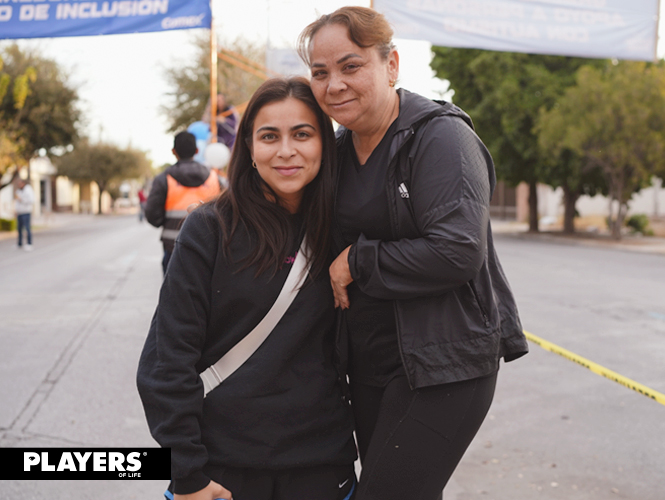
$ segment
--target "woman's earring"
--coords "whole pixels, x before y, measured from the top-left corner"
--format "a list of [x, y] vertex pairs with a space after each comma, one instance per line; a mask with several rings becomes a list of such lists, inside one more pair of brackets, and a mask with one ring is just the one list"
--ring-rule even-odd
[[396, 82], [397, 81], [393, 80], [389, 82], [389, 86], [391, 87], [395, 87]]
[[253, 168], [257, 169], [257, 165], [255, 161], [252, 161], [252, 164]]

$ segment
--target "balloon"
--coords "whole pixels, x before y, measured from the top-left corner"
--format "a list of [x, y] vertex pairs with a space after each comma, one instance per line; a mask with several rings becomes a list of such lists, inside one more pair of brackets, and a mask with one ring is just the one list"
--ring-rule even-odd
[[210, 130], [209, 125], [201, 121], [196, 121], [188, 126], [187, 131], [194, 135], [197, 140], [201, 140], [206, 141], [210, 134]]
[[205, 151], [207, 148], [207, 141], [201, 139], [197, 139], [196, 141], [198, 152], [195, 154], [194, 159], [196, 161], [203, 164], [204, 162], [205, 155]]
[[222, 169], [227, 166], [231, 156], [231, 153], [228, 147], [222, 143], [211, 143], [206, 146], [204, 155], [205, 155], [204, 164], [210, 168]]

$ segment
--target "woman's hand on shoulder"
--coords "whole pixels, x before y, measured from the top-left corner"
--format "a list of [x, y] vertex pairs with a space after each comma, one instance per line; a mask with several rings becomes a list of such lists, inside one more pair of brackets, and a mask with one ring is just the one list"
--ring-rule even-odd
[[347, 288], [350, 283], [353, 282], [348, 262], [350, 246], [343, 250], [340, 254], [333, 262], [329, 269], [331, 284], [333, 291], [335, 303], [335, 307], [341, 307], [343, 310], [349, 308], [350, 304], [348, 296]]
[[182, 495], [174, 494], [174, 500], [215, 500], [217, 499], [232, 500], [232, 496], [231, 492], [219, 484], [211, 480], [210, 483], [204, 488], [194, 493]]

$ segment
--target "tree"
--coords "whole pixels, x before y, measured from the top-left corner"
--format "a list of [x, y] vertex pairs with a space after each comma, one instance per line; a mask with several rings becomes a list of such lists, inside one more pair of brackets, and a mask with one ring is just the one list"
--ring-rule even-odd
[[0, 90], [5, 89], [4, 95], [0, 95], [0, 124], [7, 140], [15, 143], [14, 154], [18, 154], [25, 165], [41, 148], [51, 153], [54, 148], [65, 147], [73, 143], [78, 137], [77, 129], [81, 115], [77, 107], [78, 97], [77, 91], [66, 82], [67, 78], [55, 62], [40, 56], [33, 52], [22, 51], [15, 43], [4, 49], [2, 56], [4, 64], [0, 82]]
[[574, 73], [582, 64], [604, 65], [604, 61], [591, 61], [578, 58], [438, 47], [433, 47], [434, 55], [431, 65], [438, 77], [447, 79], [455, 91], [454, 100], [473, 117], [479, 135], [487, 145], [495, 159], [498, 177], [514, 186], [525, 181], [529, 186], [529, 231], [538, 232], [538, 214], [537, 183], [551, 180], [553, 173], [551, 161], [541, 153], [534, 127], [541, 108], [549, 109], [568, 86], [574, 84]]
[[598, 168], [603, 174], [610, 197], [610, 220], [613, 238], [619, 239], [630, 199], [634, 193], [650, 183], [651, 177], [665, 166], [665, 69], [662, 64], [656, 65], [639, 62], [623, 61], [605, 68], [582, 67], [577, 73], [577, 85], [568, 89], [558, 102], [557, 106], [541, 115], [539, 123], [540, 142], [544, 150], [557, 154], [567, 149], [585, 159], [588, 169]]
[[[21, 153], [22, 145], [20, 139], [6, 129], [4, 125], [0, 121], [0, 176], [6, 172], [8, 168], [22, 163], [22, 157]], [[6, 186], [4, 185], [0, 185], [0, 190]]]
[[[22, 160], [22, 150], [24, 146], [23, 142], [17, 134], [12, 120], [8, 119], [0, 108], [0, 176], [10, 167], [24, 163]], [[29, 84], [35, 80], [36, 74], [34, 68], [28, 67], [25, 72], [14, 79], [8, 74], [3, 71], [4, 61], [0, 54], [0, 103], [2, 103], [10, 88], [10, 84], [14, 83], [11, 98], [12, 98], [13, 108], [20, 111], [25, 104], [25, 101], [30, 90]], [[2, 185], [0, 189], [6, 186]]]
[[575, 231], [574, 221], [577, 214], [576, 205], [581, 195], [594, 196], [600, 193], [607, 194], [607, 190], [605, 180], [600, 169], [586, 162], [584, 158], [566, 147], [556, 153], [546, 154], [545, 175], [546, 182], [554, 188], [561, 187], [563, 194], [564, 215], [563, 220], [563, 233], [572, 235]]
[[112, 144], [104, 143], [91, 144], [88, 140], [81, 140], [72, 151], [55, 160], [59, 174], [78, 182], [96, 182], [99, 187], [100, 194], [99, 201], [99, 214], [102, 214], [101, 193], [112, 189], [116, 183], [126, 179], [138, 178], [150, 173], [150, 163], [144, 152], [130, 148], [121, 149]]
[[[171, 90], [168, 94], [170, 102], [161, 108], [170, 123], [168, 132], [176, 132], [184, 129], [190, 124], [201, 119], [210, 97], [210, 52], [209, 40], [203, 36], [195, 40], [196, 53], [193, 59], [187, 64], [177, 64], [165, 70], [165, 75]], [[228, 104], [238, 105], [247, 101], [264, 80], [260, 78], [226, 62], [218, 59], [218, 87], [220, 92], [225, 95]], [[250, 60], [258, 62], [265, 59], [265, 49], [242, 39], [237, 39], [234, 43], [227, 44], [229, 49]]]

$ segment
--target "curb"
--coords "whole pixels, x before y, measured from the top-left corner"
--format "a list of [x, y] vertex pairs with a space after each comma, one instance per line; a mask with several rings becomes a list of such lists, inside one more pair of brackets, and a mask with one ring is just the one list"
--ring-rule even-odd
[[636, 237], [626, 236], [622, 240], [618, 241], [595, 236], [589, 236], [579, 233], [573, 236], [564, 235], [560, 233], [549, 233], [545, 232], [535, 233], [531, 233], [524, 231], [499, 230], [493, 233], [497, 236], [504, 236], [517, 239], [536, 241], [572, 246], [583, 246], [630, 252], [665, 256], [665, 238], [659, 237]]
[[[665, 238], [659, 237], [645, 237], [625, 236], [622, 240], [617, 241], [601, 237], [577, 233], [573, 236], [564, 235], [559, 232], [552, 232], [542, 231], [538, 233], [530, 233], [518, 224], [503, 224], [499, 222], [491, 225], [494, 237], [502, 237], [559, 244], [571, 246], [583, 246], [630, 252], [665, 256]], [[94, 220], [95, 215], [85, 214], [68, 214], [51, 215], [49, 220], [44, 220], [40, 217], [33, 221], [32, 231], [37, 233], [57, 228]], [[17, 239], [17, 231], [0, 232], [0, 241], [11, 239]], [[122, 216], [130, 214], [108, 214], [108, 216]]]
[[[45, 218], [42, 216], [32, 218], [31, 227], [33, 233], [39, 233], [51, 230], [93, 221], [96, 215], [90, 214], [80, 214], [65, 213], [61, 214], [52, 214]], [[18, 236], [17, 230], [11, 231], [0, 231], [0, 241], [11, 239], [17, 240]], [[122, 216], [126, 214], [104, 214], [110, 217], [117, 216]]]

